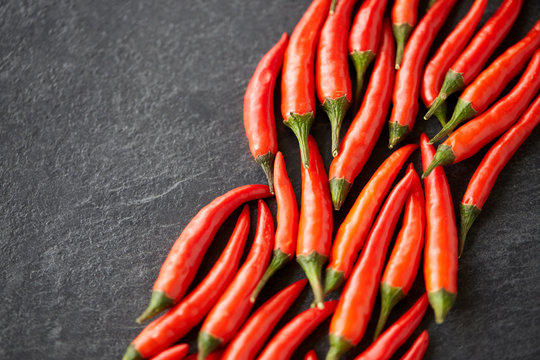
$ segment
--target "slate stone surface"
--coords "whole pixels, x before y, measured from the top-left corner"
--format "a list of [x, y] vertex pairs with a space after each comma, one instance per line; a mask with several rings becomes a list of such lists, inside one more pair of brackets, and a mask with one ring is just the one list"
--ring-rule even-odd
[[[133, 322], [147, 303], [159, 267], [178, 234], [200, 208], [225, 191], [244, 184], [264, 182], [264, 176], [250, 155], [242, 123], [243, 92], [258, 61], [284, 31], [291, 32], [310, 1], [263, 0], [147, 1], [6, 1], [0, 3], [0, 254], [0, 359], [118, 359], [142, 327]], [[443, 325], [435, 325], [430, 311], [420, 326], [429, 330], [431, 340], [426, 359], [540, 359], [540, 238], [540, 134], [537, 128], [502, 172], [481, 216], [472, 228], [464, 256], [460, 262], [458, 301]], [[386, 129], [341, 212], [335, 214], [336, 228], [371, 174], [388, 154]], [[294, 135], [278, 121], [278, 136], [296, 192], [300, 196], [299, 155]], [[498, 53], [522, 37], [540, 16], [540, 2], [526, 0], [519, 18]], [[447, 170], [456, 205], [484, 152]], [[257, 301], [257, 306], [287, 284], [304, 276], [296, 263], [276, 275]], [[222, 227], [196, 279], [200, 280], [217, 257], [232, 230], [238, 212]], [[321, 147], [326, 164], [330, 163], [329, 124], [320, 110], [312, 132]], [[294, 354], [298, 360], [312, 347], [322, 357], [327, 347], [327, 321]], [[437, 45], [465, 13], [473, 1], [463, 0], [457, 5], [437, 40]], [[409, 298], [396, 307], [391, 322], [404, 312], [423, 291], [421, 274]], [[427, 123], [419, 119], [409, 142], [417, 141], [421, 130], [433, 135], [438, 129], [435, 119]], [[311, 294], [307, 288], [279, 326], [310, 304]], [[491, 0], [482, 22], [493, 13], [502, 0]], [[344, 358], [351, 359], [368, 345], [367, 340]], [[187, 338], [194, 350], [196, 334], [194, 330]], [[365, 339], [372, 337], [373, 324], [369, 326]], [[412, 156], [419, 170], [419, 153]], [[275, 212], [275, 200], [268, 201]]]

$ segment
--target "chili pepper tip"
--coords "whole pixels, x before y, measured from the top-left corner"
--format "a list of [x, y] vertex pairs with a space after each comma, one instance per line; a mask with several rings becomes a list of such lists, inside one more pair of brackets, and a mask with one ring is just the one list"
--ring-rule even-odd
[[456, 294], [449, 292], [444, 289], [440, 289], [440, 290], [433, 292], [428, 293], [429, 302], [434, 311], [435, 315], [435, 320], [437, 324], [442, 324], [448, 312], [451, 308], [455, 302], [456, 298]]
[[326, 360], [338, 360], [346, 352], [353, 347], [352, 343], [341, 336], [330, 334], [329, 337], [330, 343], [330, 347], [328, 351], [326, 356]]
[[269, 187], [271, 194], [274, 194], [273, 175], [273, 171], [275, 154], [269, 151], [269, 152], [263, 155], [261, 155], [256, 158], [256, 162], [261, 166], [266, 176]]
[[370, 50], [365, 51], [355, 51], [350, 54], [350, 56], [356, 71], [356, 82], [353, 101], [354, 103], [354, 108], [355, 112], [360, 107], [361, 103], [360, 99], [361, 99], [363, 84], [364, 76], [366, 72], [368, 67], [375, 57], [375, 53]]
[[393, 308], [405, 295], [400, 287], [395, 287], [383, 282], [380, 287], [381, 301], [381, 310], [374, 335], [373, 341], [375, 341], [378, 337], [384, 328], [387, 320]]
[[283, 123], [293, 131], [296, 136], [299, 143], [302, 161], [304, 168], [309, 169], [310, 165], [309, 153], [308, 148], [308, 137], [310, 130], [312, 124], [314, 120], [314, 116], [313, 112], [306, 113], [301, 115], [297, 114], [291, 112], [289, 118]]
[[413, 28], [410, 24], [406, 23], [401, 24], [392, 24], [392, 29], [396, 43], [396, 49], [395, 70], [399, 70], [403, 55], [404, 48], [406, 43]]
[[460, 229], [459, 246], [458, 257], [461, 257], [466, 239], [467, 234], [469, 230], [481, 211], [477, 206], [460, 203], [460, 216], [461, 220]]
[[317, 253], [318, 252], [314, 251], [308, 255], [301, 255], [297, 256], [297, 261], [303, 269], [310, 284], [314, 295], [314, 305], [321, 309], [325, 308], [324, 307], [324, 293], [321, 280], [322, 266], [327, 261], [327, 257]]
[[135, 321], [140, 324], [149, 319], [160, 313], [170, 307], [174, 304], [174, 300], [169, 297], [162, 291], [157, 291], [153, 290], [150, 302], [147, 308]]
[[137, 351], [133, 345], [134, 344], [130, 344], [126, 350], [126, 351], [122, 359], [123, 360], [142, 360], [144, 359], [142, 355]]
[[198, 355], [197, 360], [205, 360], [209, 354], [213, 352], [222, 344], [222, 340], [215, 337], [204, 331], [200, 331], [198, 337]]
[[253, 292], [250, 297], [250, 301], [253, 303], [255, 302], [258, 295], [267, 282], [272, 276], [273, 274], [284, 266], [290, 261], [291, 255], [285, 253], [279, 249], [275, 249], [269, 266]]
[[339, 271], [334, 269], [330, 267], [329, 266], [326, 270], [325, 279], [325, 285], [324, 290], [325, 294], [328, 294], [336, 289], [342, 285], [344, 281], [344, 278], [343, 271]]
[[392, 149], [406, 137], [410, 131], [408, 126], [406, 125], [401, 125], [395, 122], [389, 122], [389, 148]]
[[348, 193], [352, 185], [352, 184], [343, 178], [339, 179], [335, 178], [329, 179], [329, 186], [331, 194], [332, 201], [335, 211], [339, 210], [343, 204]]
[[327, 114], [331, 124], [332, 155], [333, 157], [337, 156], [339, 147], [339, 143], [340, 131], [343, 120], [347, 111], [350, 106], [350, 103], [346, 96], [343, 96], [335, 99], [326, 98], [323, 104], [323, 108]]
[[429, 175], [437, 166], [444, 166], [452, 164], [456, 158], [451, 146], [446, 145], [441, 143], [438, 147], [433, 159], [427, 168], [422, 175], [423, 179]]

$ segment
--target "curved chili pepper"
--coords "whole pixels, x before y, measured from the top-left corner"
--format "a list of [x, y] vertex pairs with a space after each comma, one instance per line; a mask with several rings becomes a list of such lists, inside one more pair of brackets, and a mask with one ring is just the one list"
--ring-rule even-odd
[[392, 101], [393, 107], [389, 124], [389, 148], [393, 148], [406, 137], [413, 127], [418, 110], [418, 96], [420, 79], [423, 68], [425, 62], [431, 45], [449, 13], [455, 4], [457, 0], [437, 1], [428, 11], [414, 30], [410, 38], [404, 51], [401, 68], [397, 71]]
[[450, 121], [442, 128], [440, 132], [431, 139], [432, 144], [447, 135], [461, 123], [474, 117], [485, 110], [500, 94], [508, 84], [523, 68], [531, 56], [540, 44], [540, 21], [538, 21], [529, 33], [520, 41], [508, 49], [501, 55], [470, 84], [464, 91], [459, 98]]
[[406, 203], [402, 227], [395, 242], [394, 248], [388, 262], [380, 284], [381, 304], [381, 311], [374, 337], [376, 339], [383, 329], [387, 319], [394, 306], [404, 297], [408, 294], [416, 276], [420, 262], [422, 249], [424, 241], [425, 215], [425, 202], [421, 183], [418, 176], [414, 176], [412, 188]]
[[351, 13], [356, 0], [341, 0], [337, 6], [337, 10], [329, 15], [322, 29], [318, 46], [316, 68], [316, 87], [319, 100], [327, 114], [331, 123], [332, 153], [334, 157], [338, 154], [339, 136], [340, 130], [343, 119], [350, 105], [352, 98], [351, 82], [349, 74], [349, 67], [347, 55], [347, 44], [349, 27], [351, 22]]
[[325, 292], [329, 293], [337, 288], [348, 278], [358, 254], [371, 227], [373, 221], [391, 186], [408, 157], [416, 150], [417, 145], [409, 144], [395, 151], [382, 163], [362, 190], [349, 212], [337, 231], [331, 251], [329, 265], [326, 270], [325, 285]]
[[540, 122], [540, 96], [537, 96], [521, 119], [496, 142], [487, 153], [473, 175], [469, 183], [460, 205], [461, 225], [459, 248], [459, 255], [461, 256], [466, 238], [467, 233], [475, 220], [480, 213], [492, 189], [499, 174], [520, 146]]
[[[424, 278], [430, 304], [435, 313], [435, 319], [438, 324], [442, 323], [446, 315], [454, 303], [457, 295], [458, 242], [454, 211], [450, 189], [443, 168], [436, 168], [434, 173], [424, 179], [424, 184], [426, 200], [426, 225], [424, 259]], [[433, 146], [429, 144], [427, 136], [422, 133], [420, 141], [423, 168], [425, 169], [432, 159], [435, 153]]]
[[324, 302], [324, 308], [311, 308], [301, 313], [295, 317], [278, 332], [259, 356], [257, 360], [289, 360], [295, 350], [310, 333], [331, 314], [335, 311], [338, 300]]
[[331, 0], [314, 0], [293, 30], [285, 55], [283, 64], [281, 90], [281, 110], [285, 125], [291, 129], [298, 139], [302, 160], [304, 167], [309, 168], [310, 164], [307, 141], [311, 126], [314, 120], [316, 106], [315, 97], [314, 72], [314, 56], [321, 29], [328, 14]]
[[385, 122], [390, 103], [394, 78], [393, 62], [394, 58], [394, 47], [391, 30], [387, 20], [383, 26], [382, 43], [361, 107], [350, 126], [341, 144], [339, 153], [332, 161], [329, 172], [329, 184], [334, 208], [338, 211], [345, 199], [351, 187], [354, 180], [358, 175], [367, 161], [379, 137]]
[[291, 259], [295, 252], [298, 233], [299, 214], [294, 190], [287, 174], [285, 163], [282, 153], [278, 151], [274, 165], [274, 175], [275, 193], [277, 205], [277, 213], [276, 217], [277, 223], [273, 255], [270, 264], [250, 298], [251, 302], [254, 302], [259, 293], [273, 274], [287, 264]]
[[245, 360], [254, 359], [272, 331], [284, 314], [296, 299], [305, 286], [307, 280], [303, 279], [290, 285], [275, 295], [261, 306], [246, 322], [242, 329], [240, 330], [228, 346], [223, 355], [222, 360]]
[[375, 359], [380, 360], [385, 360], [390, 359], [395, 352], [411, 335], [420, 323], [426, 312], [428, 304], [427, 296], [423, 294], [412, 307], [391, 326], [373, 343], [362, 353], [354, 359], [357, 360], [371, 360]]
[[405, 45], [413, 28], [416, 24], [417, 18], [417, 14], [418, 0], [396, 0], [392, 9], [391, 15], [393, 35], [396, 41], [396, 50], [395, 69], [399, 69], [401, 62]]
[[339, 359], [341, 355], [360, 342], [368, 324], [376, 297], [379, 283], [384, 264], [386, 253], [401, 211], [412, 186], [415, 172], [414, 168], [410, 165], [404, 178], [395, 186], [382, 208], [369, 236], [365, 246], [341, 295], [337, 309], [331, 320], [329, 335], [330, 347], [325, 360], [334, 360]]
[[441, 104], [445, 102], [447, 97], [451, 94], [462, 89], [474, 79], [481, 70], [488, 59], [505, 37], [516, 19], [522, 6], [523, 0], [505, 0], [494, 14], [474, 37], [466, 48], [460, 55], [447, 72], [438, 96], [431, 105], [429, 110], [423, 118], [429, 119]]
[[384, 12], [386, 8], [387, 0], [365, 0], [362, 4], [355, 17], [350, 31], [349, 40], [349, 54], [356, 71], [356, 80], [354, 100], [357, 108], [360, 104], [360, 100], [364, 76], [368, 67], [375, 57], [377, 52], [383, 21]]
[[151, 360], [180, 360], [184, 359], [187, 354], [189, 350], [189, 345], [187, 344], [181, 344], [172, 347], [162, 352], [158, 355], [152, 358]]
[[[437, 97], [441, 88], [445, 75], [450, 67], [459, 56], [473, 35], [476, 28], [481, 19], [488, 2], [488, 0], [475, 0], [467, 14], [459, 23], [446, 39], [430, 61], [426, 67], [422, 81], [421, 94], [424, 103], [426, 107], [430, 107]], [[443, 103], [434, 113], [444, 127], [446, 123], [447, 119], [447, 114], [446, 103]]]
[[267, 178], [271, 193], [274, 193], [272, 179], [273, 177], [272, 172], [274, 159], [275, 155], [278, 150], [277, 139], [273, 106], [273, 95], [276, 79], [282, 65], [284, 53], [288, 43], [288, 34], [284, 33], [281, 38], [263, 57], [259, 62], [249, 83], [244, 96], [243, 120], [246, 133], [249, 143], [250, 150], [257, 163], [260, 164]]
[[241, 213], [228, 243], [221, 255], [203, 281], [185, 298], [162, 317], [153, 321], [148, 325], [142, 331], [129, 346], [122, 360], [139, 360], [150, 357], [166, 349], [184, 336], [196, 325], [200, 322], [217, 301], [233, 278], [238, 267], [249, 232], [250, 224], [249, 206], [245, 205]]
[[330, 252], [333, 222], [332, 217], [332, 206], [324, 164], [313, 137], [309, 136], [308, 143], [312, 166], [308, 169], [302, 168], [302, 187], [301, 208], [298, 232], [298, 239], [296, 253], [296, 259], [305, 272], [313, 291], [315, 299], [314, 304], [319, 307], [323, 307], [324, 293], [321, 281], [322, 266], [326, 261]]
[[274, 227], [271, 213], [264, 201], [259, 200], [258, 209], [259, 213], [256, 234], [251, 250], [246, 260], [227, 289], [205, 319], [198, 336], [198, 359], [203, 360], [220, 346], [226, 343], [233, 337], [248, 315], [253, 305], [250, 300], [250, 296], [263, 274], [269, 260], [274, 240]]
[[136, 321], [140, 323], [154, 316], [177, 303], [185, 293], [192, 281], [199, 267], [205, 253], [219, 228], [235, 209], [243, 203], [257, 199], [272, 196], [267, 185], [246, 185], [234, 189], [218, 197], [199, 211], [184, 229], [173, 245], [161, 268], [157, 279], [154, 285], [151, 299], [148, 307]]
[[508, 129], [525, 110], [540, 88], [540, 48], [535, 53], [528, 66], [518, 82], [509, 93], [487, 111], [478, 117], [464, 125], [452, 133], [443, 143], [438, 146], [435, 156], [422, 176], [425, 177], [435, 168], [440, 165], [444, 165], [454, 164], [468, 158], [473, 155], [499, 135]]
[[304, 360], [318, 360], [318, 358], [316, 352], [313, 350], [311, 350], [305, 355]]
[[400, 360], [422, 360], [425, 353], [429, 344], [429, 334], [425, 329], [417, 338], [413, 344], [407, 352]]

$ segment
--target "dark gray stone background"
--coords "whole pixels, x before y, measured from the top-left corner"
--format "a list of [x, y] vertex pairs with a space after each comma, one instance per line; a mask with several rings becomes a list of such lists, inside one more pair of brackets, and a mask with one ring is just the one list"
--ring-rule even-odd
[[[133, 321], [145, 307], [160, 266], [178, 234], [201, 207], [225, 191], [244, 184], [264, 182], [264, 176], [250, 155], [242, 123], [243, 93], [257, 62], [285, 31], [291, 32], [310, 1], [263, 0], [239, 1], [12, 1], [0, 3], [1, 58], [0, 67], [0, 249], [2, 260], [0, 264], [0, 359], [120, 359], [127, 345], [142, 328]], [[430, 330], [430, 344], [426, 359], [540, 359], [540, 247], [539, 243], [540, 187], [540, 134], [537, 128], [502, 172], [482, 214], [472, 228], [459, 271], [459, 296], [444, 325], [435, 325], [430, 310], [420, 327]], [[371, 174], [388, 154], [386, 127], [368, 163], [356, 182], [343, 210], [335, 215], [336, 228]], [[298, 198], [300, 194], [299, 153], [294, 135], [277, 121], [279, 140]], [[526, 0], [519, 18], [497, 54], [522, 37], [540, 16], [540, 1]], [[484, 152], [447, 170], [456, 206]], [[279, 273], [262, 293], [257, 306], [285, 285], [304, 276], [296, 263]], [[226, 243], [237, 216], [237, 211], [218, 235], [197, 278], [201, 279]], [[327, 348], [327, 321], [294, 354], [298, 360], [313, 346], [322, 358]], [[329, 166], [329, 124], [320, 110], [312, 131]], [[439, 44], [468, 9], [473, 0], [459, 2], [435, 44]], [[409, 298], [396, 307], [391, 321], [401, 315], [423, 291], [421, 274]], [[433, 135], [439, 127], [435, 119], [425, 122], [419, 119], [409, 142], [417, 142], [421, 130]], [[278, 327], [311, 302], [310, 290], [306, 289]], [[493, 13], [502, 0], [490, 0], [483, 22]], [[351, 359], [369, 344], [367, 340], [344, 358]], [[421, 156], [416, 152], [412, 158], [418, 170]], [[366, 339], [372, 338], [373, 322], [366, 333]], [[196, 330], [187, 337], [193, 347]], [[275, 212], [275, 200], [268, 201]], [[257, 215], [252, 205], [252, 221]]]

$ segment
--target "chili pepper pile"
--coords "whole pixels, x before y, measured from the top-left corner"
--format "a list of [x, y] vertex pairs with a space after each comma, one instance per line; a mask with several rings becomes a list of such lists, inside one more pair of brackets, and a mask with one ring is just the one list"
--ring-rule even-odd
[[[243, 119], [251, 153], [266, 175], [268, 185], [245, 185], [221, 195], [199, 211], [177, 238], [157, 277], [148, 307], [136, 320], [141, 323], [165, 311], [161, 317], [149, 323], [130, 344], [122, 360], [147, 359], [183, 359], [190, 351], [188, 344], [175, 344], [199, 324], [197, 355], [189, 356], [198, 359], [289, 359], [301, 343], [323, 322], [329, 319], [327, 360], [337, 359], [361, 342], [378, 305], [379, 315], [372, 344], [355, 359], [389, 359], [408, 340], [421, 323], [429, 304], [434, 311], [435, 323], [442, 323], [458, 298], [458, 258], [463, 252], [467, 233], [484, 206], [499, 173], [540, 121], [540, 20], [523, 39], [501, 53], [491, 64], [486, 64], [517, 19], [524, 0], [506, 0], [479, 31], [475, 31], [489, 0], [476, 0], [430, 61], [427, 56], [437, 35], [458, 0], [430, 1], [429, 9], [418, 8], [418, 0], [366, 0], [359, 4], [354, 0], [313, 0], [291, 35], [284, 33], [258, 64], [245, 93]], [[242, 204], [258, 199], [258, 216], [255, 234], [247, 259], [240, 265], [250, 226], [249, 205], [243, 207], [225, 250], [201, 283], [185, 295], [219, 228]], [[302, 185], [300, 209], [290, 179], [294, 174], [286, 172], [285, 157], [278, 149], [273, 93], [276, 81], [281, 81], [281, 109], [284, 125], [291, 129], [299, 141]], [[356, 178], [360, 174], [384, 128], [392, 101], [388, 125], [389, 149], [411, 140], [394, 151], [374, 172], [332, 237], [334, 211], [340, 211]], [[451, 187], [442, 166], [466, 160], [502, 134], [473, 174], [460, 206], [460, 229], [456, 224]], [[309, 133], [315, 118], [316, 98], [331, 122], [332, 160], [327, 174], [318, 144]], [[262, 305], [256, 299], [273, 275], [295, 259], [308, 277], [279, 290]], [[436, 115], [443, 127], [431, 140], [422, 132], [418, 146], [409, 137], [418, 113], [420, 96], [429, 109], [425, 118]], [[395, 305], [408, 295], [422, 263], [425, 292], [395, 323], [386, 325]], [[409, 348], [402, 359], [421, 359], [428, 348], [429, 335], [424, 329]], [[290, 309], [309, 282], [313, 296], [313, 306], [294, 315]], [[421, 147], [423, 185], [412, 163], [402, 170], [410, 156]], [[449, 122], [447, 97], [463, 88]], [[264, 199], [275, 195], [277, 207], [276, 224]], [[339, 143], [341, 127], [348, 111], [354, 119]], [[521, 73], [518, 82], [505, 94], [504, 88]], [[403, 220], [394, 244], [393, 235], [403, 212]], [[313, 350], [303, 355], [307, 359], [318, 359]], [[277, 328], [286, 313], [290, 322]], [[356, 74], [349, 74], [349, 56]], [[450, 136], [435, 149], [432, 144]]]

